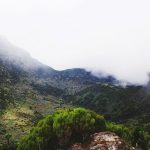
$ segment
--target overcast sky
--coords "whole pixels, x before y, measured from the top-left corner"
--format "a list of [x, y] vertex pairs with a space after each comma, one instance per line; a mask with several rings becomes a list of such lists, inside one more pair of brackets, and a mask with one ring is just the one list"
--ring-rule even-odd
[[56, 69], [63, 69], [76, 67], [89, 68], [95, 71], [102, 71], [113, 74], [120, 79], [123, 79], [137, 83], [143, 83], [147, 81], [147, 73], [150, 72], [150, 0], [0, 0], [0, 35], [4, 36], [14, 44], [26, 50], [34, 57], [38, 59], [42, 62]]

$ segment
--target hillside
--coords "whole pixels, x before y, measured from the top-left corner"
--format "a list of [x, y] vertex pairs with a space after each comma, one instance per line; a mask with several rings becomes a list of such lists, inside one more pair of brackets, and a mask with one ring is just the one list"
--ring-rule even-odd
[[14, 103], [15, 101], [23, 103], [30, 102], [36, 99], [39, 103], [39, 99], [47, 102], [50, 96], [53, 100], [51, 101], [58, 103], [55, 99], [63, 97], [66, 95], [70, 95], [75, 93], [98, 82], [103, 83], [112, 83], [117, 81], [113, 76], [99, 77], [94, 76], [91, 72], [89, 72], [84, 69], [77, 68], [60, 71], [55, 70], [52, 68], [41, 63], [35, 59], [31, 57], [28, 53], [21, 49], [13, 45], [6, 40], [0, 38], [0, 74], [1, 82], [0, 80], [1, 96], [1, 101], [0, 108], [5, 108], [8, 102]]
[[[42, 85], [42, 86], [46, 84], [53, 87], [59, 88], [63, 90], [68, 94], [73, 94], [73, 93], [81, 90], [88, 86], [96, 83], [97, 82], [112, 83], [117, 81], [113, 76], [109, 75], [104, 77], [102, 75], [98, 77], [95, 76], [90, 72], [80, 68], [69, 69], [61, 71], [56, 70], [48, 66], [41, 63], [35, 59], [30, 56], [27, 52], [17, 47], [10, 43], [6, 40], [2, 39], [0, 39], [0, 64], [1, 66], [4, 70], [8, 74], [10, 78], [15, 79], [13, 78], [18, 78], [22, 79], [22, 75], [24, 77], [26, 81], [32, 83], [32, 82], [37, 83]], [[2, 74], [2, 79], [4, 76], [4, 74]]]
[[27, 52], [17, 47], [10, 43], [6, 40], [0, 38], [0, 117], [1, 121], [0, 126], [0, 137], [2, 140], [0, 143], [6, 141], [5, 135], [10, 133], [15, 140], [19, 139], [23, 135], [27, 134], [37, 121], [45, 115], [49, 114], [53, 112], [58, 108], [66, 107], [70, 107], [70, 105], [65, 105], [62, 98], [65, 95], [72, 94], [98, 82], [112, 82], [116, 79], [108, 77], [103, 77], [99, 78], [95, 76], [83, 69], [78, 68], [74, 69], [70, 69], [62, 71], [58, 71], [52, 68], [41, 63], [35, 59], [30, 56]]
[[[7, 41], [0, 40], [0, 110], [0, 144], [4, 144], [7, 148], [8, 137], [11, 137], [12, 143], [16, 142], [22, 137], [30, 133], [31, 128], [35, 126], [39, 120], [43, 118], [46, 115], [51, 114], [59, 108], [69, 108], [81, 106], [92, 110], [104, 115], [107, 121], [111, 121], [124, 124], [133, 129], [136, 127], [143, 127], [138, 132], [143, 132], [139, 134], [140, 139], [144, 135], [144, 143], [145, 141], [145, 135], [147, 136], [150, 132], [150, 100], [149, 87], [131, 85], [125, 87], [119, 86], [119, 81], [110, 75], [95, 77], [91, 72], [81, 68], [77, 68], [60, 71], [54, 69], [41, 63], [32, 57], [27, 52], [16, 47]], [[117, 125], [107, 123], [108, 129], [119, 134], [119, 136], [124, 137], [124, 133], [126, 133], [124, 126], [115, 126]], [[131, 143], [131, 139], [129, 139]]]
[[145, 87], [139, 86], [128, 86], [126, 87], [116, 86], [108, 84], [97, 84], [95, 85], [87, 88], [79, 92], [72, 96], [67, 97], [66, 99], [66, 103], [69, 103], [76, 106], [81, 106], [96, 111], [96, 112], [104, 114], [107, 119], [112, 121], [124, 123], [129, 124], [141, 124], [145, 123], [145, 125], [148, 125], [150, 121], [150, 96], [149, 91], [150, 90]]

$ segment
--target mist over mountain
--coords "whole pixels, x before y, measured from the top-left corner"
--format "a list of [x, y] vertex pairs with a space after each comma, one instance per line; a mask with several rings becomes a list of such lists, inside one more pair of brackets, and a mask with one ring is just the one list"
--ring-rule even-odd
[[[25, 71], [35, 74], [35, 71], [37, 76], [55, 76], [59, 77], [60, 75], [64, 77], [63, 78], [68, 76], [69, 78], [74, 76], [83, 77], [84, 75], [84, 78], [90, 74], [93, 79], [91, 80], [96, 80], [98, 81], [99, 79], [104, 80], [109, 80], [109, 82], [113, 82], [124, 86], [128, 84], [147, 84], [149, 80], [148, 77], [148, 73], [146, 74], [145, 75], [147, 79], [145, 80], [144, 78], [144, 82], [139, 80], [139, 82], [135, 82], [130, 80], [121, 79], [119, 75], [120, 74], [116, 75], [116, 73], [109, 74], [109, 70], [108, 73], [104, 71], [99, 71], [99, 69], [92, 69], [91, 67], [83, 69], [81, 68], [70, 69], [59, 71], [60, 70], [56, 70], [42, 63], [36, 59], [32, 57], [31, 56], [28, 52], [14, 45], [5, 38], [4, 37], [0, 37], [0, 57], [2, 61], [3, 59], [3, 63], [9, 63], [18, 67], [21, 67]], [[110, 68], [110, 73], [112, 70], [112, 68]], [[145, 72], [141, 73], [142, 74]], [[118, 78], [118, 82], [117, 80]]]
[[[110, 58], [111, 54], [109, 54], [109, 51], [106, 51], [106, 54], [108, 54], [108, 58], [107, 58], [102, 54], [99, 59], [99, 61], [91, 59], [92, 54], [91, 57], [87, 57], [86, 59], [88, 59], [88, 64], [85, 59], [86, 55], [84, 57], [81, 51], [81, 55], [79, 54], [79, 63], [82, 56], [83, 56], [83, 58], [82, 63], [78, 64], [78, 61], [76, 64], [77, 68], [84, 68], [87, 72], [91, 72], [92, 74], [93, 75], [99, 78], [111, 75], [112, 76], [117, 79], [120, 80], [122, 85], [131, 84], [136, 84], [145, 85], [148, 83], [149, 79], [148, 75], [149, 71], [147, 56], [145, 51], [141, 52], [135, 52], [135, 56], [132, 53], [132, 57], [129, 56], [128, 58], [129, 60], [133, 58], [132, 62], [130, 61], [118, 58], [121, 52], [122, 51], [116, 51], [112, 56], [112, 58]], [[34, 70], [39, 70], [39, 75], [40, 73], [40, 68], [41, 70], [45, 69], [45, 74], [51, 74], [52, 72], [47, 72], [47, 68], [49, 68], [48, 70], [52, 69], [53, 73], [55, 69], [55, 64], [44, 65], [38, 60], [33, 57], [29, 54], [30, 51], [28, 52], [11, 44], [8, 40], [3, 37], [0, 37], [0, 45], [1, 49], [0, 54], [1, 55], [3, 59], [10, 59], [14, 63], [22, 65], [23, 68], [32, 72]], [[65, 61], [61, 61], [60, 55], [58, 52], [58, 57], [56, 57], [56, 61], [61, 64], [65, 64], [67, 62]], [[78, 59], [75, 54], [75, 58], [69, 62], [67, 64], [71, 64], [73, 60]], [[51, 58], [53, 55], [53, 51], [50, 55], [48, 52], [49, 57]], [[145, 57], [146, 56], [145, 60], [142, 60], [145, 58], [139, 58], [140, 55]], [[116, 65], [117, 63], [118, 69], [116, 69], [116, 66], [111, 66], [115, 63]], [[47, 55], [43, 50], [43, 52], [42, 56]], [[113, 57], [117, 60], [113, 60], [113, 64], [111, 60]], [[68, 59], [70, 56], [64, 53]], [[119, 53], [117, 58], [116, 59], [115, 54]], [[116, 61], [118, 61], [118, 59], [120, 59], [120, 63]], [[54, 68], [51, 68], [51, 66], [54, 66]], [[134, 56], [136, 60], [135, 62], [134, 58]], [[135, 70], [134, 72], [133, 74], [133, 70]], [[93, 55], [95, 55], [94, 52]], [[62, 57], [64, 57], [63, 54]], [[128, 63], [131, 62], [131, 64]]]
[[[31, 71], [31, 72], [35, 70], [37, 70], [41, 68], [47, 68], [46, 66], [41, 63], [37, 60], [31, 57], [29, 53], [22, 49], [12, 44], [6, 39], [1, 37], [0, 40], [0, 55], [1, 61], [2, 59], [4, 63], [9, 63], [18, 67], [20, 67], [26, 71]], [[50, 71], [53, 68], [48, 67]]]
[[[37, 60], [31, 57], [29, 53], [28, 53], [24, 50], [17, 47], [12, 44], [2, 37], [0, 40], [0, 58], [3, 63], [3, 65], [9, 66], [9, 70], [10, 68], [13, 72], [13, 69], [18, 69], [23, 72], [29, 76], [34, 80], [36, 80], [35, 77], [39, 79], [43, 80], [43, 83], [47, 82], [49, 84], [55, 87], [62, 88], [62, 89], [70, 87], [71, 89], [79, 87], [81, 84], [86, 86], [89, 85], [93, 84], [97, 82], [115, 83], [119, 83], [118, 82], [113, 76], [100, 74], [97, 76], [95, 75], [91, 72], [81, 68], [77, 68], [69, 69], [61, 71], [56, 70], [48, 66], [43, 64]], [[69, 86], [72, 85], [71, 87]]]

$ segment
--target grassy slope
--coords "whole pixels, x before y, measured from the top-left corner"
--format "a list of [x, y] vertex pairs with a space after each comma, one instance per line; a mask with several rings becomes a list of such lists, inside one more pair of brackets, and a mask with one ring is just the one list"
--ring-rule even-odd
[[28, 82], [24, 83], [24, 84], [20, 81], [13, 86], [11, 85], [8, 86], [8, 93], [4, 93], [4, 95], [10, 94], [7, 97], [7, 99], [4, 97], [3, 101], [7, 101], [7, 105], [5, 106], [3, 110], [1, 110], [0, 117], [1, 122], [0, 123], [0, 143], [4, 143], [6, 142], [6, 138], [5, 137], [6, 133], [12, 135], [12, 140], [16, 140], [28, 133], [29, 133], [30, 130], [42, 116], [53, 113], [57, 108], [62, 107], [70, 107], [62, 103], [60, 98], [50, 95], [46, 94], [46, 95], [41, 94], [41, 93], [33, 88]]

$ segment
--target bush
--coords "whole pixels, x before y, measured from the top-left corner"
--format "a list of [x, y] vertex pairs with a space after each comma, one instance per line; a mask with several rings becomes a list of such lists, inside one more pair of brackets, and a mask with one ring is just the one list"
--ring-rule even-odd
[[140, 147], [144, 150], [148, 150], [148, 149], [150, 145], [150, 136], [147, 132], [143, 132], [145, 131], [140, 127], [137, 127], [133, 130], [132, 135], [132, 145], [134, 146], [138, 145]]
[[135, 127], [132, 129], [125, 127], [124, 125], [118, 124], [107, 122], [106, 125], [107, 130], [111, 131], [115, 133], [122, 138], [127, 141], [135, 147], [139, 147], [143, 150], [148, 150], [148, 149], [150, 146], [150, 136], [147, 132], [143, 132], [145, 131], [140, 127]]
[[103, 116], [99, 115], [92, 111], [87, 110], [82, 108], [77, 108], [73, 109], [70, 109], [60, 110], [51, 115], [48, 116], [40, 121], [35, 128], [33, 128], [29, 135], [28, 135], [21, 140], [19, 146], [18, 145], [18, 150], [46, 150], [51, 149], [64, 148], [64, 149], [68, 146], [73, 142], [83, 142], [89, 134], [91, 134], [97, 131], [103, 131], [106, 129], [105, 122]]
[[117, 124], [109, 122], [106, 123], [107, 130], [115, 133], [120, 137], [126, 140], [127, 141], [131, 141], [132, 137], [132, 131], [128, 128], [121, 124]]

